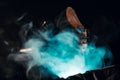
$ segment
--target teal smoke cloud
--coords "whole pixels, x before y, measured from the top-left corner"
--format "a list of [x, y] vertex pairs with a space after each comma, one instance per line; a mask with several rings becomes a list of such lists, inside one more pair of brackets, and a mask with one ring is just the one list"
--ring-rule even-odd
[[[80, 40], [76, 33], [71, 29], [65, 29], [54, 35], [55, 29], [51, 28], [45, 31], [39, 30], [36, 32], [34, 32], [33, 36], [27, 41], [26, 42], [24, 46], [26, 47], [24, 48], [31, 48], [32, 50], [33, 51], [26, 53], [29, 54], [32, 56], [33, 60], [29, 61], [28, 66], [28, 70], [32, 67], [36, 65], [38, 66], [42, 66], [46, 68], [52, 73], [60, 77], [66, 78], [69, 76], [74, 75], [80, 73], [85, 73], [86, 71], [98, 69], [106, 66], [111, 64], [112, 58], [112, 54], [110, 50], [106, 47], [105, 46], [101, 47], [97, 47], [95, 46], [95, 42], [90, 42], [86, 45], [84, 46], [80, 46], [82, 45], [78, 44]], [[107, 59], [107, 63], [106, 61]]]

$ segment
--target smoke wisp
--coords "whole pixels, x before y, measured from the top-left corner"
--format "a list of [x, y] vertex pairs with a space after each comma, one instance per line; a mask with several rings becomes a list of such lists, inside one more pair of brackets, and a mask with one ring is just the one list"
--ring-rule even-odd
[[[55, 30], [53, 27], [53, 25], [46, 25], [50, 27], [52, 27], [45, 31], [39, 30], [36, 32], [34, 32], [33, 36], [29, 38], [24, 45], [25, 48], [29, 48], [33, 49], [31, 51], [26, 53], [27, 54], [31, 55], [33, 59], [29, 61], [28, 66], [28, 70], [29, 72], [30, 68], [36, 65], [38, 66], [42, 66], [45, 68], [46, 68], [52, 73], [58, 76], [59, 77], [67, 78], [69, 76], [74, 75], [80, 73], [85, 73], [86, 71], [98, 69], [111, 64], [109, 63], [112, 59], [112, 55], [111, 51], [107, 48], [103, 46], [104, 47], [97, 47], [95, 46], [95, 42], [90, 42], [84, 46], [78, 44], [80, 40], [77, 34], [71, 28], [67, 29], [65, 29], [56, 34], [52, 34], [56, 31]], [[107, 60], [107, 63], [104, 61]]]

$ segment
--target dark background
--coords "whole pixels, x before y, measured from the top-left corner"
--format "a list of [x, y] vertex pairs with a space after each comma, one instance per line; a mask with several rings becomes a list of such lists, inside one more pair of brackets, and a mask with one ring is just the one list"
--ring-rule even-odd
[[[54, 19], [58, 16], [60, 12], [66, 9], [66, 7], [70, 6], [74, 8], [80, 20], [83, 24], [83, 25], [89, 29], [91, 33], [97, 35], [98, 37], [97, 45], [99, 46], [106, 45], [110, 48], [113, 54], [114, 58], [115, 59], [114, 64], [120, 64], [119, 59], [120, 61], [120, 47], [119, 49], [120, 41], [120, 18], [119, 11], [120, 9], [119, 2], [111, 1], [101, 1], [93, 0], [95, 1], [88, 0], [90, 1], [85, 0], [79, 1], [81, 0], [55, 0], [57, 1], [49, 0], [8, 0], [0, 0], [0, 54], [0, 65], [3, 65], [0, 69], [3, 69], [3, 74], [1, 71], [0, 73], [1, 75], [8, 74], [13, 74], [14, 72], [15, 71], [11, 71], [11, 73], [5, 73], [4, 68], [2, 67], [6, 67], [7, 61], [6, 63], [6, 58], [9, 53], [8, 47], [9, 48], [11, 46], [16, 46], [18, 42], [18, 44], [20, 44], [19, 41], [18, 32], [20, 28], [20, 26], [17, 26], [13, 25], [14, 22], [16, 18], [20, 17], [22, 14], [27, 13], [28, 17], [28, 21], [33, 21], [33, 23], [37, 26], [39, 26], [39, 23], [44, 20], [50, 20], [54, 22]], [[3, 43], [4, 39], [5, 40], [9, 41], [11, 45], [8, 46]], [[9, 65], [11, 70], [12, 68], [13, 70], [13, 66]], [[13, 80], [12, 78], [11, 80]]]
[[[119, 2], [111, 1], [98, 1], [76, 0], [38, 0], [1, 0], [0, 3], [0, 27], [3, 28], [7, 29], [7, 33], [5, 34], [10, 36], [6, 36], [11, 38], [8, 38], [13, 41], [18, 40], [17, 33], [18, 32], [20, 27], [11, 26], [10, 23], [12, 23], [13, 20], [14, 22], [14, 18], [19, 17], [26, 12], [29, 17], [27, 19], [32, 21], [38, 26], [41, 21], [46, 20], [50, 20], [54, 22], [54, 20], [60, 13], [62, 11], [66, 9], [66, 7], [70, 6], [74, 8], [80, 20], [83, 24], [83, 25], [89, 29], [90, 29], [90, 32], [98, 36], [99, 40], [98, 39], [98, 44], [102, 45], [104, 44], [108, 44], [112, 49], [113, 53], [117, 58], [114, 59], [119, 59], [118, 55], [119, 57], [120, 53], [119, 48], [120, 41], [119, 43], [120, 25], [119, 5]], [[117, 60], [116, 60], [116, 61], [120, 62]], [[17, 34], [14, 34], [15, 33]]]

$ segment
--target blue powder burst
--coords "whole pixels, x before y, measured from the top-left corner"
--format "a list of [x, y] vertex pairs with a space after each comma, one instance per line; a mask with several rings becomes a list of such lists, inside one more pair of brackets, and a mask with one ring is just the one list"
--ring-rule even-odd
[[56, 75], [60, 77], [66, 78], [69, 76], [74, 75], [80, 73], [84, 73], [87, 71], [101, 68], [105, 66], [106, 66], [105, 59], [109, 60], [107, 63], [112, 60], [112, 54], [109, 49], [108, 49], [105, 47], [96, 47], [95, 44], [94, 46], [95, 42], [91, 42], [89, 43], [85, 46], [84, 47], [78, 44], [80, 40], [79, 39], [77, 35], [71, 30], [64, 30], [53, 36], [52, 34], [54, 30], [52, 28], [51, 30], [47, 30], [43, 32], [44, 31], [39, 31], [39, 34], [35, 35], [32, 36], [35, 36], [31, 38], [25, 43], [25, 47], [28, 48], [32, 48], [32, 51], [27, 54], [30, 54], [33, 58], [33, 60], [28, 63], [28, 66], [32, 66], [31, 67], [35, 65], [42, 66], [46, 68], [51, 72]]

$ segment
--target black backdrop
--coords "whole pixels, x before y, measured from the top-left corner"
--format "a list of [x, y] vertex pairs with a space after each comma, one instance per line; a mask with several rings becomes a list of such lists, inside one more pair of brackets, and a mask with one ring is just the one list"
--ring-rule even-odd
[[[81, 21], [91, 32], [99, 37], [98, 45], [109, 45], [113, 54], [115, 58], [115, 60], [114, 64], [119, 64], [120, 56], [120, 47], [119, 49], [120, 41], [120, 22], [119, 7], [119, 2], [111, 1], [97, 1], [78, 0], [55, 0], [57, 1], [49, 0], [0, 0], [0, 30], [4, 29], [5, 27], [6, 33], [7, 34], [5, 34], [7, 38], [8, 39], [12, 41], [17, 41], [18, 37], [17, 36], [17, 32], [19, 29], [19, 27], [10, 26], [6, 25], [13, 19], [12, 17], [20, 16], [21, 15], [25, 13], [27, 13], [32, 21], [37, 25], [43, 20], [50, 19], [48, 20], [54, 21], [55, 17], [62, 11], [67, 7], [69, 6], [73, 7], [78, 15], [78, 16]], [[3, 46], [1, 41], [0, 50], [1, 54], [0, 55], [1, 57], [5, 55], [4, 53], [6, 49], [6, 46]], [[4, 63], [1, 61], [0, 61], [1, 62], [0, 64]], [[2, 37], [1, 40], [2, 42]]]

